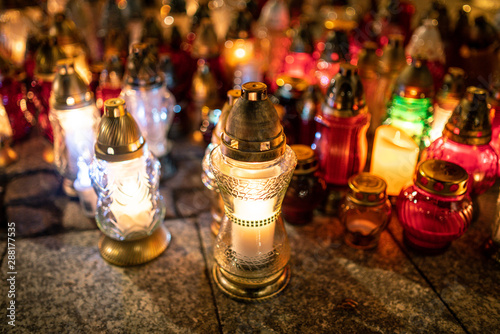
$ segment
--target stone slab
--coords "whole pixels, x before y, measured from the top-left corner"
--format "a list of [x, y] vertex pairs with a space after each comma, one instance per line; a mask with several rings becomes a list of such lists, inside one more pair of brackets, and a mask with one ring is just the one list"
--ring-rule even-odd
[[[111, 333], [153, 333], [157, 332], [178, 333], [213, 333], [219, 330], [211, 289], [206, 273], [198, 235], [192, 220], [169, 220], [165, 224], [172, 234], [172, 241], [165, 253], [148, 264], [125, 268], [113, 266], [105, 262], [98, 253], [97, 243], [100, 235], [99, 231], [70, 232], [51, 236], [18, 240], [16, 244], [17, 249], [16, 306], [16, 331], [21, 332], [44, 333]], [[4, 258], [1, 269], [0, 295], [5, 296], [7, 291], [6, 277], [7, 263]], [[0, 332], [6, 332], [8, 328], [5, 321], [0, 321]], [[7, 299], [2, 297], [0, 301], [0, 308], [5, 311]]]
[[472, 223], [466, 233], [461, 237], [453, 242], [450, 247], [441, 254], [432, 256], [426, 255], [407, 247], [403, 241], [403, 229], [399, 223], [391, 224], [389, 229], [401, 245], [404, 250], [423, 274], [435, 288], [441, 297], [445, 301], [470, 333], [492, 333], [500, 331], [500, 265], [485, 256], [482, 251], [482, 245], [491, 233], [491, 225], [494, 219], [498, 193], [499, 181], [487, 192], [479, 196], [478, 201], [480, 208], [478, 219]]
[[62, 178], [54, 173], [46, 172], [38, 172], [40, 173], [29, 174], [16, 177], [12, 179], [7, 183], [4, 200], [5, 205], [23, 204], [28, 205], [39, 205], [43, 203], [52, 202], [55, 196], [60, 192], [61, 186]]
[[[222, 327], [224, 333], [245, 333], [250, 332], [273, 333], [336, 333], [357, 332], [361, 333], [384, 332], [393, 333], [432, 332], [463, 333], [461, 326], [414, 267], [388, 233], [384, 230], [378, 249], [371, 251], [353, 250], [342, 243], [342, 229], [337, 218], [317, 217], [311, 224], [301, 227], [286, 226], [292, 251], [290, 264], [292, 276], [289, 286], [279, 295], [271, 299], [255, 303], [244, 303], [233, 300], [222, 293], [214, 283], [211, 277]], [[202, 231], [203, 244], [210, 269], [214, 262], [212, 252], [215, 239], [209, 230], [210, 220], [209, 214], [201, 214], [198, 222]], [[358, 303], [357, 307], [350, 307], [345, 299], [352, 299]]]
[[39, 171], [56, 171], [56, 168], [53, 163], [54, 158], [52, 144], [46, 139], [40, 135], [32, 134], [28, 140], [17, 143], [12, 147], [17, 154], [19, 159], [4, 170], [9, 177], [13, 177], [20, 174], [24, 174]]

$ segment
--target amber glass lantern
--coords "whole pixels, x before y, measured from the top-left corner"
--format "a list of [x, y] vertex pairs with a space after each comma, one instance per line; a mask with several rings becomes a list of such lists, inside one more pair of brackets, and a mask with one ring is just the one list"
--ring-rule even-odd
[[220, 145], [211, 152], [210, 165], [224, 202], [227, 219], [223, 221], [214, 247], [214, 255], [216, 263], [213, 270], [214, 279], [221, 290], [230, 296], [238, 299], [249, 300], [261, 299], [275, 295], [285, 288], [290, 278], [290, 271], [288, 263], [290, 256], [290, 249], [280, 212], [282, 202], [296, 163], [295, 153], [285, 143], [285, 137], [276, 110], [267, 96], [267, 88], [265, 84], [257, 82], [249, 82], [242, 86], [242, 97], [237, 100], [228, 116]]

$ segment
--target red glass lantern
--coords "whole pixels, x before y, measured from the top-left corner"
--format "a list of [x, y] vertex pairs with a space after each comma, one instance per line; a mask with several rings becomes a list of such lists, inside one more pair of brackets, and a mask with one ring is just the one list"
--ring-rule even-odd
[[406, 243], [415, 248], [430, 251], [437, 251], [446, 247], [453, 241], [465, 233], [472, 219], [473, 207], [472, 202], [467, 192], [468, 180], [467, 172], [456, 164], [440, 160], [426, 160], [420, 164], [414, 178], [414, 184], [402, 190], [397, 200], [398, 218], [403, 228]]
[[487, 92], [482, 89], [474, 87], [469, 87], [464, 97], [454, 111], [443, 131], [443, 136], [434, 141], [424, 153], [423, 157], [427, 159], [438, 159], [452, 162], [464, 168], [470, 175], [472, 184], [470, 186], [471, 194], [476, 195], [483, 193], [494, 184], [497, 173], [498, 156], [490, 145], [491, 135], [491, 129], [489, 109], [487, 103]]

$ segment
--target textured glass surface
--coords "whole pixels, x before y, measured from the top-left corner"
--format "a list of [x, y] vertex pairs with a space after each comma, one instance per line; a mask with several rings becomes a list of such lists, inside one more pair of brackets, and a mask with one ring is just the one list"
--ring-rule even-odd
[[210, 157], [211, 168], [215, 176], [224, 201], [227, 219], [223, 220], [214, 249], [215, 258], [219, 266], [224, 270], [234, 275], [250, 278], [264, 277], [277, 273], [285, 267], [290, 257], [290, 250], [286, 233], [280, 214], [281, 204], [295, 167], [296, 161], [295, 153], [287, 146], [285, 155], [269, 162], [259, 163], [249, 163], [236, 161], [223, 156], [219, 147], [214, 149]]
[[[496, 106], [492, 108], [494, 109], [495, 116], [492, 121], [492, 138], [490, 144], [493, 148], [499, 157], [500, 157], [500, 106]], [[500, 177], [500, 158], [497, 172]]]
[[66, 178], [71, 180], [75, 180], [77, 176], [78, 168], [77, 162], [80, 157], [89, 164], [94, 154], [94, 145], [96, 138], [96, 132], [100, 117], [100, 113], [94, 104], [78, 109], [61, 110], [55, 109], [50, 110], [49, 118], [51, 123], [54, 135], [54, 162], [60, 174]]
[[468, 195], [444, 197], [429, 193], [413, 185], [402, 190], [397, 200], [398, 217], [401, 224], [405, 231], [405, 235], [408, 241], [415, 246], [426, 249], [437, 249], [446, 247], [449, 243], [462, 235], [467, 229], [472, 219], [473, 208], [471, 199]]
[[364, 168], [367, 157], [367, 145], [366, 132], [369, 126], [370, 114], [363, 113], [353, 117], [317, 116], [316, 119], [318, 122], [318, 131], [316, 135], [316, 139], [312, 146], [318, 156], [320, 173], [327, 183], [337, 185], [346, 185], [349, 178], [353, 175], [360, 173]]
[[408, 135], [413, 138], [420, 147], [427, 147], [430, 143], [429, 137], [430, 125], [432, 121], [431, 102], [430, 98], [419, 99], [407, 98], [395, 95], [390, 106], [387, 108], [387, 118], [384, 123], [401, 129]]
[[121, 96], [125, 101], [128, 111], [134, 118], [138, 124], [142, 134], [145, 138], [151, 151], [155, 156], [160, 157], [168, 153], [171, 148], [167, 140], [167, 135], [173, 120], [174, 114], [175, 99], [171, 92], [164, 85], [151, 89], [146, 88], [134, 89], [130, 86], [126, 86], [121, 92]]
[[94, 157], [90, 171], [93, 185], [98, 197], [96, 220], [99, 227], [103, 233], [112, 238], [120, 240], [131, 240], [141, 238], [151, 234], [164, 217], [164, 206], [159, 190], [159, 174], [160, 164], [156, 158], [146, 150], [143, 156], [128, 161], [118, 162], [108, 162]]
[[324, 194], [324, 182], [320, 182], [314, 172], [302, 175], [293, 175], [284, 198], [282, 209], [283, 218], [284, 218], [286, 222], [293, 224], [306, 224], [313, 220], [313, 211], [319, 205], [323, 198]]
[[444, 137], [436, 139], [426, 150], [422, 156], [426, 159], [433, 159], [449, 161], [459, 165], [467, 171], [472, 180], [472, 187], [469, 187], [471, 194], [478, 195], [483, 193], [493, 185], [496, 179], [498, 164], [498, 158], [492, 147], [489, 144], [480, 146], [460, 144]]

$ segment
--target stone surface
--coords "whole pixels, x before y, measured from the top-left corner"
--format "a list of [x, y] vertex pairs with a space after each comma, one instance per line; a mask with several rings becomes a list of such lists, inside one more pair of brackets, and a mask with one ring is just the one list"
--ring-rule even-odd
[[432, 256], [426, 256], [406, 246], [403, 242], [403, 231], [401, 226], [397, 221], [390, 225], [390, 229], [405, 251], [422, 273], [434, 287], [441, 297], [460, 320], [468, 331], [472, 333], [490, 333], [497, 332], [500, 328], [500, 292], [499, 288], [500, 276], [500, 265], [485, 256], [482, 251], [482, 245], [490, 234], [494, 215], [499, 183], [498, 181], [489, 191], [479, 197], [480, 213], [478, 220], [472, 223], [467, 232], [441, 254]]
[[[243, 303], [235, 301], [222, 293], [212, 281], [222, 326], [223, 332], [230, 333], [262, 332], [267, 333], [283, 333], [358, 332], [368, 333], [375, 332], [437, 332], [462, 333], [463, 331], [457, 321], [401, 251], [387, 232], [383, 232], [379, 247], [373, 251], [363, 251], [351, 249], [342, 244], [342, 232], [338, 220], [324, 217], [316, 217], [313, 223], [304, 227], [286, 226], [292, 251], [290, 264], [292, 272], [292, 276], [289, 286], [277, 297], [257, 303]], [[209, 268], [213, 266], [212, 245], [215, 239], [209, 231], [210, 219], [209, 214], [202, 214], [199, 220], [203, 238], [204, 248], [208, 258]], [[358, 302], [358, 307], [350, 308], [344, 301], [348, 298]]]
[[45, 234], [53, 234], [62, 230], [61, 223], [61, 211], [54, 205], [49, 205], [42, 207], [34, 207], [22, 205], [17, 206], [10, 206], [6, 208], [7, 222], [15, 222], [17, 226], [17, 237], [27, 237]]
[[55, 195], [57, 195], [61, 187], [61, 183], [62, 179], [54, 173], [40, 172], [41, 173], [30, 174], [17, 177], [11, 180], [7, 183], [4, 200], [5, 205], [23, 204], [30, 205], [39, 205], [43, 203], [50, 202], [54, 200]]
[[180, 189], [175, 191], [174, 195], [176, 199], [176, 207], [178, 212], [181, 217], [191, 217], [203, 212], [209, 212], [211, 203], [206, 193], [209, 190], [205, 188], [192, 188], [190, 189]]
[[[165, 224], [172, 234], [172, 242], [164, 254], [147, 264], [135, 267], [123, 268], [110, 265], [100, 257], [97, 246], [100, 233], [96, 231], [66, 233], [52, 236], [20, 240], [16, 243], [17, 256], [16, 299], [16, 332], [62, 332], [79, 333], [112, 332], [147, 333], [157, 332], [180, 333], [209, 333], [218, 332], [218, 323], [197, 234], [192, 220], [172, 220]], [[0, 293], [6, 297], [7, 289], [6, 281], [7, 263], [4, 258], [2, 265]], [[8, 326], [5, 321], [0, 321], [0, 332], [6, 332]], [[0, 298], [0, 309], [6, 310], [6, 298]]]
[[20, 174], [24, 174], [36, 171], [57, 171], [53, 163], [54, 156], [53, 155], [52, 145], [44, 137], [33, 134], [30, 139], [20, 142], [13, 146], [13, 148], [16, 152], [19, 158], [18, 161], [7, 167], [5, 171], [10, 178]]

